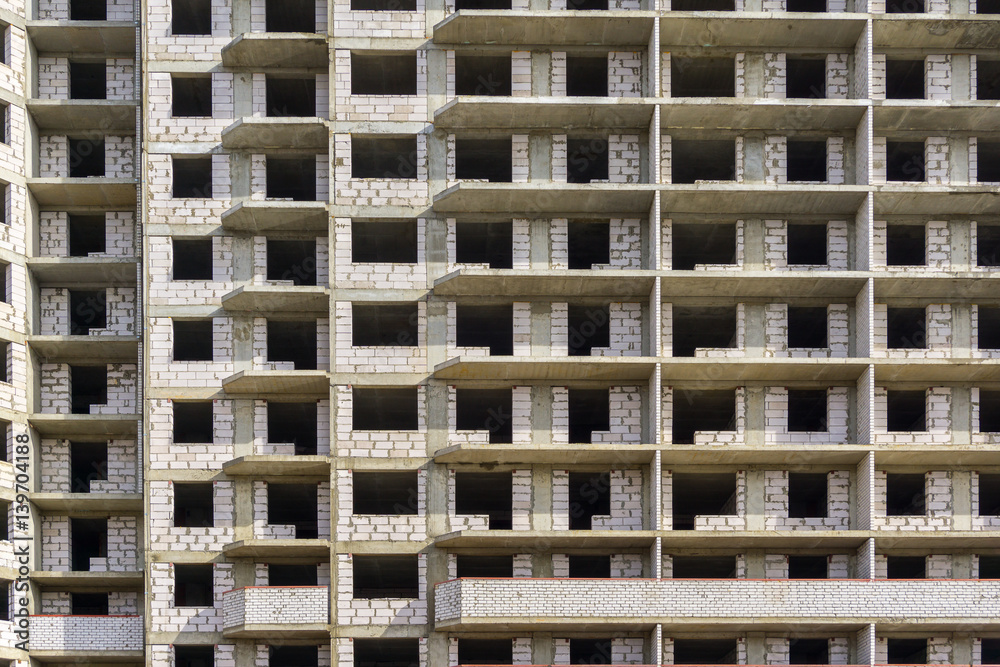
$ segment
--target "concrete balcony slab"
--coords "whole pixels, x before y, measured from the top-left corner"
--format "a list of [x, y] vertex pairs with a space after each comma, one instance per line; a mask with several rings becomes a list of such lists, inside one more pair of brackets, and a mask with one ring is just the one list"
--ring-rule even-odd
[[846, 271], [747, 271], [734, 267], [733, 271], [665, 271], [657, 272], [661, 277], [661, 294], [664, 301], [687, 297], [727, 297], [735, 299], [765, 297], [786, 298], [792, 300], [796, 298], [855, 298], [867, 282], [866, 274]]
[[329, 128], [326, 120], [316, 117], [244, 117], [225, 128], [222, 133], [222, 146], [227, 149], [234, 150], [263, 149], [307, 149], [327, 152], [329, 145]]
[[499, 444], [459, 444], [446, 447], [435, 452], [434, 459], [437, 463], [490, 463], [509, 464], [532, 463], [550, 463], [557, 460], [562, 464], [619, 464], [623, 465], [646, 464], [653, 460], [657, 447], [649, 445], [623, 444], [591, 444], [569, 445], [536, 444], [528, 445]]
[[329, 634], [329, 586], [253, 586], [226, 591], [223, 595], [223, 635], [229, 638], [283, 638], [327, 638]]
[[81, 178], [59, 177], [48, 177], [44, 178], [29, 178], [27, 182], [29, 191], [41, 207], [88, 206], [134, 208], [136, 204], [137, 180], [130, 178], [113, 178], [95, 177]]
[[608, 270], [521, 270], [499, 269], [463, 269], [447, 274], [434, 282], [434, 294], [449, 296], [475, 296], [479, 295], [502, 296], [596, 296], [648, 298], [652, 290], [655, 276], [651, 272]]
[[252, 370], [238, 372], [223, 380], [223, 389], [230, 394], [251, 394], [261, 396], [269, 396], [306, 395], [319, 398], [328, 396], [330, 389], [330, 379], [328, 371], [312, 370], [299, 370], [277, 371]]
[[437, 110], [434, 117], [435, 127], [456, 128], [464, 130], [501, 128], [514, 130], [549, 129], [569, 130], [576, 128], [594, 128], [647, 130], [652, 117], [655, 101], [641, 98], [557, 97], [529, 98], [521, 97], [458, 97]]
[[229, 557], [264, 558], [320, 558], [325, 559], [330, 556], [330, 541], [321, 539], [269, 539], [255, 538], [227, 544], [223, 549], [224, 554]]
[[117, 100], [67, 100], [29, 99], [26, 105], [39, 130], [71, 132], [75, 131], [96, 130], [131, 135], [135, 134], [135, 127], [137, 103]]
[[32, 413], [29, 417], [29, 422], [44, 437], [68, 438], [75, 436], [135, 436], [137, 432], [138, 422], [140, 415], [109, 415]]
[[246, 285], [237, 288], [222, 297], [221, 303], [224, 310], [263, 313], [290, 312], [311, 313], [327, 313], [330, 307], [330, 290], [321, 286]]
[[911, 299], [917, 294], [928, 303], [951, 299], [993, 299], [1000, 288], [1000, 273], [981, 271], [971, 272], [942, 271], [942, 275], [936, 275], [930, 271], [907, 271], [895, 266], [892, 272], [874, 272], [874, 299]]
[[960, 383], [964, 385], [970, 384], [991, 389], [1000, 387], [1000, 359], [978, 359], [949, 357], [941, 359], [877, 359], [873, 360], [876, 383], [914, 383], [924, 387], [940, 383]]
[[962, 101], [928, 100], [880, 100], [873, 103], [874, 131], [876, 135], [885, 133], [918, 132], [925, 136], [930, 132], [946, 128], [950, 131], [981, 132], [1000, 132], [1000, 111], [993, 100]]
[[785, 384], [798, 382], [808, 386], [815, 386], [821, 383], [854, 383], [869, 366], [867, 359], [840, 358], [767, 358], [734, 356], [730, 357], [666, 357], [660, 358], [663, 381], [667, 384], [689, 382], [705, 383], [708, 378], [717, 386], [735, 386], [754, 381]]
[[780, 130], [787, 136], [794, 136], [798, 133], [814, 131], [818, 129], [831, 130], [855, 130], [863, 117], [869, 102], [862, 100], [810, 99], [806, 100], [784, 99], [696, 98], [673, 98], [666, 102], [661, 102], [660, 126], [663, 130], [676, 132], [678, 136], [691, 133], [693, 129], [699, 132], [719, 130]]
[[134, 336], [89, 336], [53, 335], [51, 336], [28, 336], [28, 344], [38, 358], [44, 361], [58, 361], [64, 363], [88, 363], [98, 359], [109, 363], [136, 362], [138, 351], [138, 339]]
[[975, 216], [980, 215], [1000, 215], [1000, 193], [993, 185], [932, 185], [925, 183], [906, 184], [896, 183], [875, 186], [874, 207], [876, 215], [917, 215], [932, 219], [939, 219], [932, 216], [945, 215]]
[[137, 24], [129, 21], [84, 21], [62, 20], [32, 20], [27, 22], [27, 33], [38, 52], [78, 53], [111, 54], [131, 55], [135, 53]]
[[927, 14], [873, 14], [873, 44], [875, 49], [920, 49], [927, 53], [937, 53], [953, 49], [1000, 49], [1000, 15], [968, 15], [964, 16]]
[[843, 185], [779, 184], [746, 184], [730, 182], [704, 182], [692, 184], [659, 185], [662, 210], [675, 213], [710, 214], [740, 214], [813, 215], [820, 212], [826, 215], [854, 215], [866, 199], [868, 190], [867, 186]]
[[81, 512], [115, 512], [134, 513], [143, 511], [143, 497], [141, 493], [33, 493], [30, 500], [42, 513], [67, 513], [71, 514]]
[[468, 214], [494, 213], [535, 215], [540, 214], [557, 213], [578, 217], [606, 217], [616, 215], [647, 215], [654, 200], [654, 190], [656, 186], [639, 184], [495, 183], [468, 183], [458, 183], [435, 195], [433, 201], [434, 210], [441, 213]]
[[517, 531], [495, 530], [464, 530], [442, 535], [433, 540], [436, 546], [446, 548], [458, 548], [471, 547], [497, 549], [517, 549], [533, 548], [542, 542], [551, 548], [610, 549], [643, 548], [650, 546], [655, 542], [656, 531], [618, 530], [586, 531], [582, 530], [570, 531]]
[[223, 228], [231, 231], [252, 232], [283, 231], [327, 231], [329, 224], [329, 213], [327, 205], [323, 202], [246, 200], [235, 205], [222, 214], [221, 219]]
[[251, 68], [302, 67], [324, 67], [328, 65], [330, 56], [326, 36], [315, 33], [245, 33], [238, 36], [222, 49], [222, 62], [225, 67]]
[[142, 590], [144, 583], [143, 571], [139, 570], [132, 572], [101, 572], [79, 571], [66, 572], [60, 571], [37, 570], [31, 572], [31, 580], [44, 590], [54, 590], [72, 592], [93, 592]]
[[61, 284], [78, 286], [90, 284], [103, 287], [124, 286], [135, 286], [137, 278], [138, 266], [135, 258], [101, 257], [36, 257], [28, 259], [27, 264], [34, 278], [41, 284]]
[[562, 381], [613, 381], [646, 382], [655, 368], [655, 361], [641, 357], [495, 357], [457, 357], [436, 366], [434, 370], [434, 378], [452, 380], [543, 381], [555, 380]]
[[227, 476], [251, 476], [260, 478], [279, 477], [329, 477], [330, 461], [329, 457], [322, 455], [249, 455], [233, 459], [223, 464], [222, 468]]
[[646, 46], [652, 33], [656, 12], [631, 10], [591, 11], [569, 10], [530, 11], [512, 10], [460, 10], [433, 26], [433, 41], [438, 44], [569, 45]]
[[665, 47], [693, 47], [706, 48], [751, 46], [780, 48], [853, 49], [865, 28], [867, 15], [851, 13], [793, 13], [709, 11], [701, 12], [684, 12], [662, 11], [660, 22], [660, 44]]

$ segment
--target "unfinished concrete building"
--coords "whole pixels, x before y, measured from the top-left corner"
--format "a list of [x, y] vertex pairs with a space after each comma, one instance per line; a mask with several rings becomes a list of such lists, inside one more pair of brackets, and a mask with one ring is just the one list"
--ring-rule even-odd
[[996, 0], [144, 0], [0, 0], [0, 434], [0, 666], [102, 664], [189, 667], [456, 667], [460, 665], [1000, 665], [1000, 300], [1000, 3]]

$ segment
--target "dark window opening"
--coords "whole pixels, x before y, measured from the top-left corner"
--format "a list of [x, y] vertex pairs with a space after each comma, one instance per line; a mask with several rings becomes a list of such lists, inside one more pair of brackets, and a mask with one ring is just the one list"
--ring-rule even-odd
[[672, 269], [677, 270], [694, 270], [697, 265], [736, 265], [737, 233], [735, 224], [680, 224], [674, 223], [671, 228], [672, 238]]
[[71, 442], [69, 443], [70, 453], [70, 479], [71, 493], [91, 493], [90, 483], [96, 480], [100, 481], [107, 480], [108, 468], [107, 442]]
[[467, 179], [486, 180], [490, 182], [512, 182], [512, 142], [510, 138], [490, 139], [458, 138], [455, 142], [455, 173], [457, 179]]
[[728, 140], [673, 140], [671, 151], [672, 184], [691, 184], [701, 181], [735, 181], [736, 175], [735, 142]]
[[711, 639], [674, 639], [674, 664], [694, 665], [698, 664], [719, 665], [737, 664], [737, 640], [733, 638], [713, 638]]
[[461, 430], [488, 431], [490, 443], [512, 443], [512, 394], [510, 389], [476, 389], [458, 388], [456, 394], [456, 429]]
[[415, 53], [399, 54], [369, 54], [351, 53], [351, 93], [355, 95], [417, 95], [417, 59]]
[[85, 257], [91, 254], [102, 254], [106, 252], [106, 221], [104, 215], [90, 215], [68, 214], [69, 257]]
[[[823, 639], [790, 638], [789, 643], [789, 663], [796, 665], [830, 665], [829, 648], [829, 640]], [[825, 557], [821, 557], [824, 561], [825, 570]]]
[[267, 417], [268, 443], [293, 443], [295, 455], [316, 455], [318, 444], [318, 411], [316, 402], [294, 403], [286, 403], [267, 401]]
[[107, 404], [107, 366], [79, 366], [71, 365], [70, 372], [72, 414], [90, 414], [92, 406], [103, 405]]
[[[979, 562], [979, 579], [1000, 579], [1000, 555], [990, 555], [982, 554], [978, 556]], [[999, 661], [990, 664], [1000, 664]], [[984, 659], [983, 664], [987, 664]]]
[[979, 473], [978, 480], [979, 507], [977, 516], [986, 517], [1000, 516], [1000, 474], [994, 473]]
[[926, 639], [894, 638], [887, 638], [887, 642], [888, 664], [893, 665], [899, 664], [904, 665], [927, 664], [927, 643]]
[[358, 11], [416, 11], [416, 0], [351, 0], [351, 10]]
[[608, 143], [606, 138], [596, 137], [584, 138], [570, 136], [567, 140], [567, 183], [584, 184], [609, 178]]
[[76, 139], [70, 138], [68, 141], [69, 177], [103, 177], [105, 173], [105, 144], [104, 139]]
[[455, 507], [456, 515], [489, 515], [489, 530], [512, 530], [512, 514], [513, 492], [512, 476], [510, 472], [486, 473], [458, 472], [455, 477], [456, 488], [455, 493], [456, 500]]
[[492, 556], [466, 555], [458, 554], [457, 559], [457, 576], [461, 578], [470, 577], [493, 578], [513, 578], [513, 555]]
[[828, 432], [827, 416], [827, 390], [808, 390], [788, 389], [788, 432], [795, 433]]
[[105, 61], [95, 62], [83, 62], [69, 61], [69, 79], [70, 99], [79, 100], [102, 100], [107, 98], [107, 65]]
[[926, 578], [926, 558], [922, 556], [896, 556], [891, 555], [886, 556], [887, 576], [888, 579], [922, 579]]
[[789, 472], [788, 477], [788, 505], [790, 518], [823, 518], [827, 517], [828, 478], [826, 473], [803, 473]]
[[404, 555], [353, 555], [353, 598], [358, 599], [417, 598], [419, 594], [418, 581], [418, 558], [416, 554]]
[[300, 285], [313, 286], [317, 284], [316, 267], [316, 239], [302, 240], [267, 240], [267, 280], [282, 281], [292, 281], [294, 285]]
[[922, 0], [886, 0], [886, 5], [885, 10], [887, 14], [898, 13], [925, 13], [924, 5]]
[[976, 152], [977, 164], [977, 182], [984, 183], [996, 183], [1000, 182], [1000, 142], [985, 142], [981, 140], [977, 142]]
[[921, 391], [897, 390], [887, 390], [887, 429], [889, 432], [926, 431], [926, 403], [925, 392]]
[[566, 55], [566, 95], [572, 97], [604, 97], [608, 95], [608, 84], [609, 62], [607, 56], [582, 56]]
[[570, 554], [568, 558], [569, 577], [574, 578], [611, 578], [611, 555], [588, 555]]
[[[672, 57], [671, 56], [671, 97], [735, 97], [735, 60], [731, 58]], [[675, 157], [674, 164], [678, 162]]]
[[825, 140], [797, 140], [787, 139], [787, 182], [827, 182], [827, 145]]
[[925, 476], [921, 474], [899, 473], [888, 473], [886, 477], [886, 516], [925, 516]]
[[459, 304], [456, 308], [456, 342], [459, 347], [488, 347], [492, 356], [509, 356], [513, 354], [513, 309], [512, 305], [490, 306], [482, 306]]
[[69, 290], [70, 335], [88, 335], [91, 329], [99, 330], [107, 328], [107, 313], [106, 290]]
[[[790, 555], [788, 558], [788, 575], [789, 579], [821, 579], [828, 578], [828, 560], [826, 556], [804, 555]], [[819, 663], [812, 663], [806, 662], [793, 664], [830, 664], [826, 661]]]
[[266, 86], [266, 117], [316, 117], [316, 82], [315, 77], [307, 78], [288, 78], [267, 75], [265, 80]]
[[12, 435], [10, 427], [10, 422], [6, 421], [0, 420], [0, 461], [5, 461], [9, 462], [11, 459], [11, 443]]
[[513, 247], [512, 223], [508, 222], [482, 223], [476, 222], [457, 222], [456, 227], [456, 260], [460, 263], [488, 264], [491, 269], [512, 269]]
[[673, 328], [672, 357], [694, 357], [696, 349], [715, 348], [730, 348], [736, 346], [737, 326], [737, 307], [692, 307], [675, 305], [672, 309]]
[[887, 266], [922, 266], [926, 264], [925, 245], [925, 228], [921, 225], [903, 225], [891, 224], [886, 226], [886, 236]]
[[10, 358], [11, 343], [4, 341], [0, 341], [0, 383], [10, 383], [10, 379], [8, 376], [8, 361]]
[[[980, 665], [1000, 665], [1000, 638], [981, 638], [981, 654]], [[999, 11], [994, 13], [1000, 13]]]
[[456, 53], [455, 58], [455, 91], [457, 95], [482, 96], [510, 96], [512, 89], [512, 67], [511, 56], [507, 55], [499, 56], [487, 56]]
[[677, 444], [694, 444], [695, 432], [716, 431], [727, 431], [735, 429], [736, 413], [736, 400], [734, 390], [680, 390], [676, 392], [673, 408], [673, 442]]
[[674, 473], [672, 477], [673, 519], [673, 530], [694, 530], [696, 516], [727, 516], [736, 515], [736, 473]]
[[977, 266], [986, 267], [996, 267], [1000, 266], [1000, 226], [992, 226], [977, 224], [976, 231], [976, 244]]
[[410, 347], [418, 345], [419, 338], [418, 315], [418, 307], [416, 301], [398, 304], [378, 304], [356, 303], [352, 304], [352, 346], [405, 346]]
[[979, 396], [979, 423], [978, 432], [983, 433], [1000, 433], [1000, 391], [981, 390]]
[[610, 264], [610, 223], [606, 221], [570, 221], [568, 225], [568, 264], [570, 269], [591, 269], [596, 264]]
[[735, 0], [672, 0], [671, 5], [672, 11], [683, 11], [687, 12], [698, 11], [735, 11]]
[[70, 20], [78, 21], [103, 21], [107, 20], [107, 2], [104, 0], [71, 0], [69, 4], [70, 16]]
[[212, 117], [212, 81], [211, 76], [171, 76], [172, 92], [172, 116], [176, 118], [193, 117]]
[[77, 593], [75, 592], [71, 594], [71, 614], [76, 615], [99, 616], [107, 616], [109, 612], [109, 602], [107, 593]]
[[418, 429], [418, 395], [416, 387], [391, 388], [362, 388], [354, 387], [353, 392], [352, 429], [359, 431], [381, 431], [385, 430], [414, 431]]
[[[1000, 99], [1000, 60], [988, 60], [977, 56], [976, 71], [976, 98], [979, 100], [995, 100]], [[989, 12], [992, 13], [1000, 13], [1000, 1], [995, 1], [997, 12]], [[977, 5], [982, 5], [983, 0], [978, 0]], [[981, 11], [977, 11], [977, 13], [986, 13]]]
[[265, 28], [267, 32], [291, 32], [312, 33], [316, 32], [316, 18], [317, 8], [315, 0], [265, 0]]
[[823, 13], [827, 11], [826, 0], [787, 0], [786, 5], [786, 11], [791, 12], [802, 12]]
[[272, 362], [292, 362], [295, 370], [315, 370], [317, 366], [317, 329], [315, 320], [303, 321], [267, 321], [267, 361]]
[[828, 348], [828, 311], [826, 307], [815, 307], [787, 306], [788, 328], [788, 347], [793, 348], [822, 349]]
[[[826, 99], [826, 63], [824, 59], [786, 57], [786, 99]], [[825, 11], [825, 0], [788, 0], [789, 5], [820, 5], [823, 9], [788, 9], [788, 11]]]
[[[4, 501], [0, 501], [0, 541], [10, 541], [10, 510], [11, 503]], [[0, 611], [6, 611], [4, 605], [0, 604]], [[10, 620], [8, 619], [0, 618], [0, 620]]]
[[569, 304], [568, 309], [568, 356], [590, 356], [594, 348], [606, 348], [610, 346], [610, 319], [608, 306], [588, 306]]
[[354, 220], [351, 227], [352, 243], [352, 262], [416, 264], [418, 260], [417, 220], [394, 221], [362, 221]]
[[178, 444], [197, 443], [212, 443], [214, 439], [213, 432], [213, 404], [209, 401], [200, 401], [198, 402], [174, 402], [173, 407], [173, 442]]
[[1000, 349], [1000, 307], [989, 307], [980, 305], [977, 307], [978, 317], [978, 337], [977, 348], [983, 350], [991, 350]]
[[174, 663], [175, 667], [214, 667], [214, 655], [215, 647], [212, 645], [174, 645]]
[[921, 182], [926, 180], [925, 171], [924, 142], [886, 141], [887, 156], [886, 165], [887, 181], [894, 182]]
[[418, 667], [420, 662], [419, 651], [419, 640], [415, 638], [404, 638], [392, 639], [380, 638], [374, 639], [358, 638], [353, 640], [354, 652], [354, 667]]
[[172, 160], [173, 168], [173, 178], [172, 197], [177, 198], [212, 198], [212, 157], [179, 157], [175, 156]]
[[213, 361], [213, 320], [206, 320], [173, 320], [173, 361]]
[[488, 10], [493, 9], [508, 10], [512, 8], [511, 0], [456, 0], [456, 10], [465, 10], [469, 9], [473, 10], [480, 9]]
[[513, 665], [513, 642], [509, 639], [475, 639], [462, 637], [458, 641], [458, 665]]
[[736, 577], [736, 560], [734, 556], [674, 555], [672, 559], [672, 578], [677, 579], [731, 579]]
[[909, 308], [890, 307], [886, 308], [887, 316], [887, 346], [891, 349], [926, 349], [927, 345], [926, 330], [926, 312], [924, 308]]
[[[886, 59], [885, 85], [886, 99], [921, 99], [925, 97], [924, 87], [925, 65], [923, 60], [900, 60]], [[902, 0], [906, 2], [913, 0]]]
[[610, 665], [612, 654], [612, 638], [570, 638], [570, 665]]
[[996, 0], [978, 0], [976, 4], [976, 14], [1000, 14], [1000, 1]]
[[608, 0], [567, 0], [567, 10], [608, 10]]
[[91, 559], [107, 558], [107, 519], [96, 519], [70, 518], [71, 567], [73, 571], [90, 571], [91, 565]]
[[362, 472], [354, 471], [353, 476], [353, 514], [358, 515], [416, 515], [418, 511], [418, 475], [417, 471], [397, 472]]
[[314, 564], [278, 564], [272, 563], [267, 565], [268, 581], [269, 586], [291, 587], [300, 586], [316, 586], [318, 581], [318, 567]]
[[212, 0], [172, 0], [172, 23], [171, 30], [173, 35], [211, 35], [212, 29]]
[[0, 262], [0, 303], [9, 303], [8, 285], [10, 269], [10, 263]]
[[318, 535], [318, 517], [317, 484], [280, 484], [268, 483], [267, 490], [268, 525], [289, 525], [295, 527], [295, 539], [316, 539]]
[[788, 223], [787, 228], [787, 265], [794, 265], [822, 266], [828, 264], [827, 253], [827, 226], [818, 224], [804, 224]]
[[266, 159], [266, 195], [268, 199], [280, 199], [296, 201], [316, 201], [317, 195], [316, 156], [309, 156], [302, 158], [281, 158], [269, 156]]
[[213, 280], [213, 258], [212, 241], [209, 237], [204, 239], [173, 239], [172, 243], [173, 255], [173, 280]]
[[351, 144], [352, 178], [393, 179], [415, 179], [417, 175], [417, 141], [415, 136], [403, 137], [364, 137], [352, 136]]
[[308, 646], [294, 645], [276, 646], [272, 645], [268, 647], [270, 667], [319, 667], [319, 651], [318, 646], [312, 645]]
[[214, 514], [213, 483], [174, 483], [174, 527], [214, 527]]
[[569, 443], [592, 443], [594, 432], [606, 432], [610, 430], [610, 414], [609, 393], [608, 389], [585, 389], [571, 388], [568, 392]]
[[214, 607], [214, 600], [213, 579], [214, 569], [212, 563], [198, 564], [184, 564], [174, 563], [174, 607]]

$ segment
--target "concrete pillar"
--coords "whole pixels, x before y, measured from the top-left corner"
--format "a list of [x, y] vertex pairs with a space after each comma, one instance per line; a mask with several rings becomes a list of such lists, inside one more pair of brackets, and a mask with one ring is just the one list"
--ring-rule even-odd
[[546, 219], [534, 219], [530, 221], [529, 238], [529, 264], [531, 269], [545, 269], [549, 268], [550, 260], [550, 248], [551, 244], [550, 233], [550, 222]]
[[951, 396], [952, 443], [966, 445], [971, 444], [972, 423], [971, 392], [969, 387], [951, 387]]
[[[757, 53], [749, 52], [744, 55], [744, 87], [746, 97], [755, 98], [764, 97], [765, 71], [764, 53]], [[745, 11], [760, 11], [761, 0], [745, 0], [746, 7]], [[751, 8], [754, 4], [758, 5], [756, 9]]]
[[756, 530], [760, 531], [765, 529], [764, 519], [765, 509], [765, 482], [764, 471], [754, 468], [749, 468], [746, 472], [746, 515], [747, 530], [752, 531]]
[[765, 228], [764, 221], [758, 218], [744, 219], [743, 231], [744, 251], [744, 269], [749, 270], [763, 270], [765, 258]]
[[972, 511], [971, 498], [971, 472], [966, 470], [952, 471], [952, 494], [953, 526], [955, 530], [972, 530], [971, 515]]
[[[745, 569], [745, 575], [747, 579], [761, 579], [766, 578], [765, 559], [765, 551], [761, 549], [748, 549], [744, 555]], [[764, 664], [764, 660], [759, 661], [753, 661], [749, 664]]]
[[[532, 353], [548, 356], [551, 337], [550, 331], [551, 327], [551, 304], [547, 302], [531, 302], [531, 317], [530, 330]], [[549, 428], [551, 428], [551, 403], [549, 403]]]
[[538, 180], [547, 181], [552, 179], [552, 134], [531, 134], [529, 137], [529, 180], [534, 181]]
[[[531, 59], [531, 78], [532, 96], [551, 96], [551, 53], [545, 52], [532, 52]], [[548, 4], [547, 0], [529, 0], [532, 5], [532, 9], [534, 3]]]
[[763, 133], [748, 133], [744, 137], [743, 174], [744, 182], [749, 183], [759, 183], [764, 181], [764, 143], [765, 141]]
[[[552, 530], [552, 466], [536, 465], [532, 467], [532, 504], [531, 521], [532, 529], [538, 531], [545, 531]], [[548, 566], [551, 570], [551, 557], [547, 554], [536, 554], [534, 561], [544, 560], [548, 562]], [[537, 576], [552, 576], [550, 575], [535, 575]]]
[[[763, 387], [752, 386], [745, 388], [746, 416], [746, 431], [745, 438], [748, 445], [757, 446], [762, 446], [764, 442], [765, 416], [765, 391]], [[760, 497], [763, 498], [763, 490]]]
[[972, 341], [972, 310], [970, 305], [965, 303], [955, 303], [951, 305], [952, 313], [952, 354], [956, 357], [967, 357], [971, 356]]
[[[971, 60], [969, 55], [965, 54], [951, 54], [952, 68], [951, 95], [952, 100], [970, 100], [972, 88], [971, 71]], [[968, 13], [968, 0], [952, 0], [952, 13]], [[953, 6], [957, 3], [965, 3], [965, 11], [957, 12]]]
[[948, 136], [949, 152], [949, 159], [948, 171], [951, 184], [961, 184], [968, 183], [970, 178], [969, 171], [969, 141], [967, 135]]
[[765, 308], [764, 304], [754, 303], [749, 303], [745, 305], [745, 335], [746, 355], [749, 357], [763, 357], [765, 348]]
[[759, 665], [766, 664], [766, 647], [765, 638], [766, 634], [762, 632], [748, 632], [746, 635], [746, 644], [747, 664], [754, 665]]
[[972, 253], [971, 230], [971, 223], [967, 220], [951, 220], [949, 224], [949, 236], [951, 251], [951, 264], [953, 270], [968, 270], [976, 263]]

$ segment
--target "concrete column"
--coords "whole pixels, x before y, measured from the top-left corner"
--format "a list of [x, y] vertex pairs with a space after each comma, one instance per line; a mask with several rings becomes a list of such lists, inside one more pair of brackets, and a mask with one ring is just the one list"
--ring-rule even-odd
[[749, 468], [746, 472], [746, 508], [747, 530], [764, 530], [765, 498], [765, 482], [764, 471], [754, 468]]
[[[761, 549], [748, 549], [744, 555], [746, 572], [746, 578], [751, 579], [761, 579], [765, 578], [765, 551]], [[764, 660], [759, 661], [753, 661], [749, 664], [764, 664]]]
[[537, 180], [548, 181], [552, 179], [552, 134], [531, 134], [529, 137], [529, 180], [533, 181]]
[[766, 664], [766, 647], [765, 638], [766, 634], [762, 632], [748, 632], [746, 635], [746, 643], [747, 663], [751, 665], [759, 665]]
[[952, 315], [952, 354], [956, 357], [967, 357], [971, 356], [972, 341], [972, 310], [970, 305], [965, 303], [956, 303], [951, 305]]
[[951, 184], [961, 184], [969, 182], [969, 142], [967, 136], [948, 136], [949, 150], [949, 162], [948, 171]]
[[952, 471], [952, 491], [953, 495], [952, 502], [954, 530], [972, 530], [971, 515], [972, 511], [971, 498], [971, 472], [966, 470]]
[[[550, 331], [551, 327], [551, 304], [547, 302], [531, 302], [531, 317], [530, 330], [532, 354], [548, 356], [551, 337]], [[549, 413], [549, 421], [548, 428], [551, 429], [551, 397], [548, 405]]]
[[550, 236], [550, 224], [548, 219], [534, 219], [530, 221], [529, 238], [529, 263], [531, 269], [545, 269], [549, 268], [550, 248], [551, 243]]
[[[746, 441], [748, 445], [760, 446], [764, 445], [765, 413], [765, 391], [763, 387], [745, 387], [746, 413]], [[763, 490], [760, 495], [763, 499]]]
[[[551, 53], [547, 52], [532, 52], [531, 59], [531, 76], [532, 96], [551, 96]], [[533, 10], [535, 2], [543, 5], [547, 10], [548, 0], [529, 0]]]
[[[971, 69], [971, 59], [969, 55], [965, 54], [951, 54], [952, 68], [951, 96], [952, 100], [970, 100], [972, 88]], [[952, 8], [952, 13], [968, 13], [968, 0], [951, 0]], [[964, 11], [957, 11], [955, 8], [956, 3], [965, 5]]]
[[745, 335], [746, 355], [749, 357], [763, 357], [765, 348], [765, 308], [764, 304], [751, 303], [745, 305]]
[[[234, 113], [236, 118], [252, 115], [252, 73], [248, 72], [240, 72], [233, 75], [233, 81]], [[249, 16], [248, 18], [247, 29], [249, 32]], [[237, 3], [238, 6], [244, 3]]]
[[[532, 476], [532, 504], [531, 521], [532, 529], [538, 531], [545, 531], [552, 530], [552, 466], [536, 465], [531, 468]], [[548, 555], [536, 555], [535, 560], [544, 559], [548, 561], [551, 569], [551, 560]], [[536, 575], [540, 576], [552, 576], [550, 575]]]
[[[427, 319], [427, 332], [426, 336], [427, 358], [429, 367], [433, 368], [434, 366], [447, 360], [447, 302], [441, 301], [429, 300], [426, 305]], [[444, 410], [447, 415], [447, 405], [445, 401]], [[444, 424], [445, 430], [448, 424]]]
[[764, 221], [758, 218], [744, 219], [743, 233], [744, 249], [744, 269], [749, 270], [763, 270], [765, 257], [765, 230]]
[[764, 181], [764, 137], [763, 133], [747, 133], [744, 137], [743, 174], [745, 183], [759, 183]]
[[[744, 79], [745, 95], [752, 98], [763, 97], [764, 93], [765, 72], [764, 53], [746, 53], [744, 57]], [[745, 11], [762, 11], [762, 0], [745, 0]]]
[[[547, 632], [533, 632], [532, 651], [532, 662], [537, 665], [549, 665], [553, 663], [554, 659], [554, 651], [552, 634]], [[439, 664], [447, 664], [446, 662]]]
[[951, 250], [951, 262], [953, 270], [968, 270], [975, 265], [975, 258], [972, 253], [971, 230], [971, 223], [966, 220], [951, 220], [949, 224], [949, 234]]

